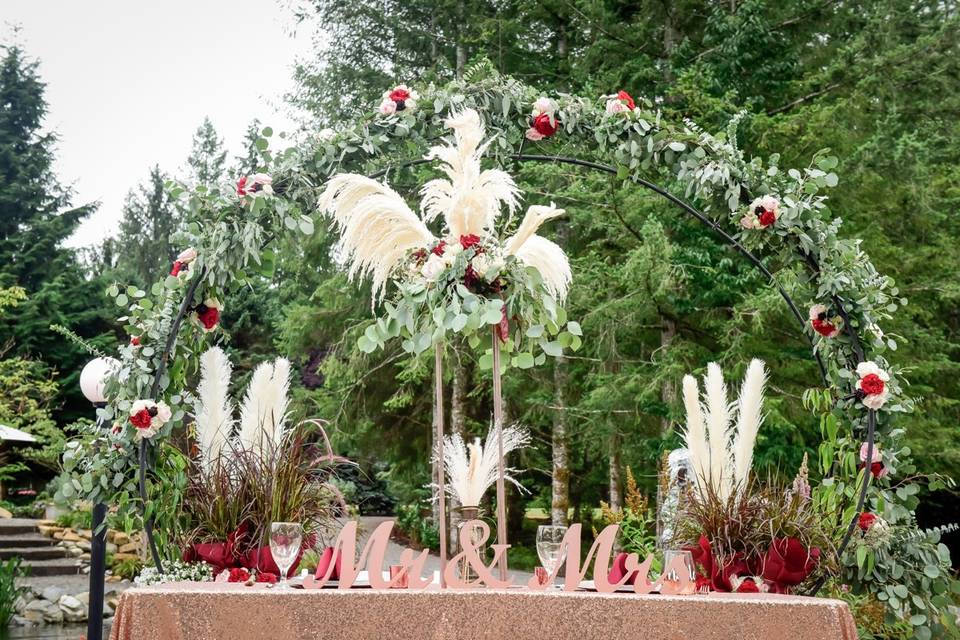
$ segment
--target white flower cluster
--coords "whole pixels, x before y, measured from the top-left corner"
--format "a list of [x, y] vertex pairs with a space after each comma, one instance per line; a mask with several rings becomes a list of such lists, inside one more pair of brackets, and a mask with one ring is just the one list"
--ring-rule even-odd
[[159, 573], [155, 567], [145, 567], [134, 580], [135, 585], [140, 587], [170, 582], [208, 582], [213, 580], [212, 568], [204, 562], [187, 563], [180, 561], [166, 563], [164, 573]]

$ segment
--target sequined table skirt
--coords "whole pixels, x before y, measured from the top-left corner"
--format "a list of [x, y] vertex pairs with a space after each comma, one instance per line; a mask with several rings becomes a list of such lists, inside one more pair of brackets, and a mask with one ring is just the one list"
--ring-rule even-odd
[[635, 639], [669, 640], [689, 638], [696, 640], [856, 640], [856, 628], [846, 604], [837, 600], [764, 594], [719, 594], [684, 596], [550, 592], [535, 592], [524, 589], [461, 591], [422, 591], [355, 589], [290, 590], [222, 583], [177, 583], [129, 590], [122, 594], [112, 629], [111, 640], [210, 640], [377, 639], [469, 639], [606, 640]]

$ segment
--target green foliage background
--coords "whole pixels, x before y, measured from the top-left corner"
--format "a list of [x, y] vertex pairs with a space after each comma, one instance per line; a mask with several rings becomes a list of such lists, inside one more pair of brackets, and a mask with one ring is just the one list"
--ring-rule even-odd
[[[803, 166], [814, 152], [829, 145], [843, 180], [831, 193], [831, 207], [845, 222], [844, 236], [860, 238], [880, 271], [892, 275], [909, 303], [884, 328], [904, 352], [889, 357], [908, 367], [909, 393], [920, 401], [905, 435], [919, 471], [949, 473], [960, 467], [960, 314], [960, 216], [960, 55], [958, 3], [929, 0], [662, 0], [432, 1], [426, 0], [303, 0], [292, 7], [292, 15], [310, 18], [332, 37], [297, 66], [290, 102], [309, 114], [304, 136], [354, 120], [395, 83], [445, 82], [479, 59], [542, 90], [597, 96], [623, 90], [656, 100], [664, 111], [718, 131], [741, 110], [740, 146], [764, 156], [780, 152], [782, 166]], [[565, 223], [549, 227], [552, 238], [561, 233], [575, 270], [568, 315], [582, 320], [585, 347], [567, 361], [569, 376], [563, 406], [570, 434], [571, 505], [579, 518], [608, 496], [610, 465], [634, 469], [641, 488], [652, 495], [659, 454], [678, 443], [672, 427], [682, 415], [674, 387], [682, 376], [716, 359], [735, 380], [751, 356], [766, 359], [776, 383], [756, 452], [759, 467], [790, 477], [821, 439], [820, 426], [801, 406], [800, 394], [819, 380], [809, 349], [781, 301], [758, 274], [700, 227], [647, 193], [566, 166], [511, 167], [531, 201], [554, 200], [569, 212]], [[87, 355], [47, 327], [58, 322], [101, 345], [113, 340], [112, 308], [92, 303], [111, 281], [145, 287], [168, 268], [184, 216], [162, 189], [168, 174], [158, 167], [129, 196], [120, 235], [87, 254], [62, 248], [62, 242], [96, 205], [76, 207], [51, 172], [55, 137], [42, 131], [45, 103], [37, 65], [16, 47], [6, 47], [0, 73], [0, 287], [22, 287], [27, 297], [0, 317], [1, 382], [9, 397], [32, 400], [24, 427], [55, 430], [86, 410], [75, 378]], [[276, 350], [295, 359], [303, 374], [296, 394], [306, 413], [331, 419], [338, 449], [362, 462], [401, 503], [419, 500], [429, 479], [430, 355], [410, 358], [394, 347], [368, 356], [355, 347], [371, 317], [368, 292], [346, 282], [333, 261], [331, 231], [320, 224], [308, 243], [277, 246], [273, 276], [245, 284], [245, 293], [230, 301], [224, 322], [240, 373]], [[535, 505], [550, 507], [550, 430], [558, 411], [554, 370], [551, 365], [529, 371], [511, 371], [505, 382], [508, 415], [532, 427], [536, 444], [520, 460]], [[216, 131], [205, 121], [197, 132], [186, 178], [202, 182], [227, 179], [257, 166], [256, 122], [249, 129], [249, 154], [228, 162]], [[490, 413], [489, 378], [460, 350], [467, 374], [466, 412], [468, 433], [485, 433]], [[917, 515], [925, 526], [960, 520], [954, 491], [925, 496]], [[390, 179], [398, 190], [411, 195], [427, 175], [411, 170]]]

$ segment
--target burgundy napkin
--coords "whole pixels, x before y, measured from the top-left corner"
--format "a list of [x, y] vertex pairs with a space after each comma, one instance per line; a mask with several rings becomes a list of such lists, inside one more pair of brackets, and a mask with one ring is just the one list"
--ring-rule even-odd
[[[321, 554], [316, 569], [315, 575], [317, 579], [322, 579], [326, 573], [329, 566], [335, 555], [335, 549], [332, 547], [326, 547]], [[335, 564], [329, 579], [339, 580], [341, 568], [342, 555], [336, 552]]]
[[[615, 558], [612, 564], [612, 567], [608, 574], [608, 582], [612, 584], [620, 582], [627, 574], [626, 561], [628, 554], [621, 551]], [[625, 584], [634, 584], [640, 572], [634, 571], [627, 580]]]

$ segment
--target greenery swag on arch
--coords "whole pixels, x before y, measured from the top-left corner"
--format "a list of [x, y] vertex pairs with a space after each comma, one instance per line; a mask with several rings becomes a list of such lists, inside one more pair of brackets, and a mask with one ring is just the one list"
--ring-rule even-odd
[[[107, 292], [126, 313], [120, 319], [134, 340], [119, 347], [120, 367], [107, 386], [108, 405], [98, 415], [114, 427], [108, 434], [91, 427], [67, 447], [63, 461], [74, 482], [65, 484], [66, 493], [118, 505], [122, 511], [141, 504], [147, 524], [176, 514], [176, 502], [160, 500], [146, 480], [147, 468], [160, 475], [174, 471], [163, 466], [170, 433], [182, 425], [192, 402], [187, 382], [197, 374], [199, 357], [210, 333], [206, 314], [250, 278], [272, 273], [275, 257], [268, 244], [281, 232], [311, 233], [318, 195], [327, 177], [346, 170], [380, 176], [420, 162], [423, 151], [444, 134], [443, 117], [470, 106], [482, 113], [488, 133], [497, 139], [487, 150], [488, 161], [505, 166], [520, 161], [569, 161], [614, 173], [619, 179], [648, 186], [698, 217], [768, 274], [803, 325], [822, 368], [826, 389], [805, 395], [810, 407], [821, 416], [824, 439], [819, 452], [819, 470], [830, 481], [820, 485], [815, 498], [832, 507], [850, 534], [867, 495], [892, 509], [893, 518], [911, 519], [916, 492], [893, 491], [856, 468], [862, 432], [872, 448], [874, 425], [881, 436], [896, 436], [890, 417], [912, 411], [915, 403], [903, 393], [902, 370], [887, 363], [883, 354], [898, 347], [878, 326], [903, 303], [891, 278], [879, 275], [856, 241], [839, 237], [840, 219], [832, 219], [823, 191], [837, 184], [837, 159], [821, 151], [805, 169], [779, 170], [777, 156], [748, 158], [736, 145], [736, 118], [726, 133], [712, 136], [690, 122], [670, 123], [649, 100], [630, 110], [608, 109], [605, 99], [561, 94], [547, 100], [534, 89], [480, 64], [452, 84], [424, 88], [415, 108], [367, 113], [349, 128], [322, 131], [314, 138], [275, 154], [269, 150], [269, 127], [258, 142], [263, 164], [248, 188], [219, 185], [173, 186], [173, 195], [185, 201], [191, 222], [177, 240], [193, 250], [186, 269], [155, 283], [149, 292], [114, 284]], [[888, 400], [877, 413], [866, 408], [855, 393], [856, 366], [867, 359], [867, 353], [888, 375]], [[136, 402], [146, 399], [169, 406], [169, 416], [149, 438], [139, 438], [127, 419]], [[837, 316], [844, 330], [829, 338], [815, 334], [786, 290]], [[780, 200], [774, 225], [746, 221], [750, 199], [768, 195]], [[547, 115], [558, 131], [537, 141], [530, 139], [531, 105]], [[653, 184], [658, 178], [683, 187], [683, 199]], [[907, 465], [884, 450], [885, 466]], [[158, 547], [150, 545], [156, 564], [162, 562]], [[167, 532], [156, 531], [163, 544]]]

